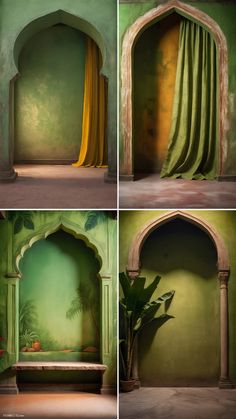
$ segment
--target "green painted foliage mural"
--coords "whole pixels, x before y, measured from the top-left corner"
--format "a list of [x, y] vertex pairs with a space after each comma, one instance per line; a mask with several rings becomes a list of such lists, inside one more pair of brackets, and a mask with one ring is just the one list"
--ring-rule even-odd
[[22, 279], [20, 287], [20, 305], [19, 316], [20, 322], [19, 333], [20, 355], [21, 359], [28, 359], [33, 356], [33, 359], [66, 359], [67, 355], [71, 359], [89, 359], [99, 357], [100, 333], [100, 320], [99, 281], [97, 277], [99, 266], [92, 250], [86, 247], [85, 243], [62, 231], [50, 235], [47, 239], [36, 242], [31, 249], [27, 251], [21, 263]]

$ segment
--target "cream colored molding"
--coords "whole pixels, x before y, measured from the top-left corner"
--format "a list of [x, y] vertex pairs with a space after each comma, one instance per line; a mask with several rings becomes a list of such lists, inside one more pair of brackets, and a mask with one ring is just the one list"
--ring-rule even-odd
[[69, 221], [64, 217], [60, 217], [59, 221], [55, 223], [48, 224], [39, 229], [39, 231], [33, 233], [28, 237], [24, 241], [19, 247], [19, 249], [16, 254], [15, 261], [15, 269], [17, 274], [21, 277], [20, 266], [20, 261], [24, 255], [25, 251], [33, 246], [34, 243], [42, 239], [46, 239], [50, 235], [61, 229], [62, 230], [70, 234], [75, 238], [83, 240], [87, 247], [91, 248], [94, 252], [96, 257], [100, 264], [100, 269], [102, 269], [103, 264], [106, 264], [106, 255], [103, 249], [96, 239], [90, 233], [86, 232], [79, 226], [76, 223]]

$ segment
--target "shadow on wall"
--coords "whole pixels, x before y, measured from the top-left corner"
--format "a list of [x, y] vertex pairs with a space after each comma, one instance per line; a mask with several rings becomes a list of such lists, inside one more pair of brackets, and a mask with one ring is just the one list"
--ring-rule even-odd
[[173, 220], [157, 229], [149, 236], [144, 244], [141, 254], [141, 276], [146, 276], [150, 282], [155, 275], [159, 274], [162, 278], [159, 289], [159, 293], [163, 293], [168, 289], [175, 289], [175, 297], [171, 306], [171, 313], [176, 318], [157, 332], [152, 326], [141, 335], [139, 341], [139, 366], [141, 382], [143, 386], [160, 386], [217, 385], [218, 380], [219, 358], [219, 292], [216, 263], [217, 257], [215, 248], [209, 237], [202, 230], [184, 220]]
[[[141, 258], [141, 265], [145, 270], [157, 272], [162, 276], [171, 271], [181, 270], [195, 274], [202, 278], [210, 278], [216, 274], [216, 267], [217, 255], [215, 247], [211, 239], [202, 230], [188, 222], [177, 219], [170, 221], [152, 232], [146, 241], [142, 249]], [[215, 264], [209, 262], [215, 260]]]

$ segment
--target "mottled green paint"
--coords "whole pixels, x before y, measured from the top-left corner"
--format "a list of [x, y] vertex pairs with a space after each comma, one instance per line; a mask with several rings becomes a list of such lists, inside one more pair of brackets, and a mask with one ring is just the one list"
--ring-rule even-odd
[[[87, 255], [92, 254], [92, 260], [86, 255], [90, 273], [91, 268], [99, 270], [98, 278], [100, 310], [100, 342], [99, 361], [107, 365], [107, 369], [103, 377], [103, 384], [115, 388], [116, 384], [116, 368], [117, 292], [116, 239], [116, 221], [105, 211], [102, 216], [97, 217], [99, 223], [90, 226], [90, 230], [86, 230], [89, 211], [32, 211], [31, 216], [34, 226], [34, 230], [30, 230], [23, 227], [19, 233], [13, 235], [12, 221], [0, 220], [0, 279], [0, 304], [3, 310], [7, 310], [7, 316], [0, 319], [0, 329], [9, 331], [7, 338], [6, 347], [11, 346], [12, 351], [5, 354], [0, 360], [0, 385], [8, 380], [9, 373], [5, 370], [18, 360], [18, 314], [19, 310], [18, 299], [18, 291], [24, 280], [24, 275], [19, 269], [19, 260], [23, 272], [26, 258], [30, 260], [30, 253], [37, 249], [37, 242], [41, 246], [42, 241], [50, 243], [57, 234], [69, 236], [68, 240], [81, 245]], [[55, 274], [51, 269], [51, 276], [47, 277], [50, 273], [46, 267], [36, 265], [32, 264], [28, 275], [33, 272], [33, 276], [39, 278], [40, 268], [45, 270], [40, 272], [50, 281], [52, 275], [55, 286], [57, 273], [59, 278], [64, 275], [63, 279], [71, 284], [76, 283], [75, 274], [80, 260], [77, 255], [75, 261], [75, 246], [67, 245], [72, 253], [55, 251], [49, 254], [56, 256]], [[67, 273], [62, 268], [58, 274], [62, 258], [65, 258], [65, 265], [71, 276], [67, 280]], [[80, 359], [87, 361], [91, 360], [92, 354], [83, 353]], [[71, 361], [78, 358], [78, 353], [71, 353], [68, 357]], [[43, 294], [45, 290], [45, 286], [35, 291]], [[44, 353], [46, 361], [50, 359], [51, 353]], [[50, 313], [54, 310], [58, 313], [58, 306], [52, 306]], [[75, 324], [80, 324], [81, 316], [74, 320]], [[41, 258], [40, 252], [36, 252], [37, 257]], [[46, 255], [44, 259], [51, 263]], [[82, 273], [86, 274], [85, 264], [84, 269]], [[56, 302], [57, 289], [54, 296]], [[13, 336], [9, 344], [9, 336]], [[50, 291], [52, 297], [53, 291], [52, 287]], [[106, 295], [106, 301], [101, 297]], [[59, 286], [60, 296], [62, 291]], [[27, 354], [22, 354], [27, 359]], [[64, 232], [55, 233], [60, 230]], [[64, 353], [61, 358], [66, 357]]]
[[15, 161], [34, 160], [76, 160], [79, 154], [81, 140], [83, 105], [86, 45], [86, 36], [81, 32], [64, 25], [57, 25], [38, 33], [31, 38], [24, 47], [19, 58], [19, 66], [20, 76], [15, 85]]
[[[34, 34], [55, 24], [62, 22], [73, 28], [78, 29], [92, 37], [99, 45], [103, 53], [103, 63], [102, 72], [108, 79], [108, 151], [109, 175], [115, 176], [116, 170], [116, 157], [117, 117], [117, 69], [116, 65], [117, 59], [116, 45], [117, 41], [117, 4], [116, 0], [84, 0], [77, 1], [73, 0], [42, 0], [38, 1], [32, 0], [1, 0], [0, 29], [1, 34], [0, 41], [0, 110], [0, 163], [1, 169], [4, 173], [11, 166], [12, 160], [12, 156], [9, 145], [15, 139], [8, 127], [12, 128], [12, 122], [9, 113], [9, 83], [18, 73], [17, 63], [15, 59], [26, 41]], [[22, 35], [20, 44], [15, 50], [15, 43], [20, 33]], [[29, 30], [26, 35], [25, 28]], [[41, 17], [43, 21], [39, 22]]]
[[154, 299], [171, 289], [176, 291], [168, 313], [176, 317], [166, 324], [155, 334], [155, 329], [151, 327], [141, 335], [139, 342], [139, 352], [140, 378], [143, 386], [151, 386], [162, 385], [172, 386], [179, 385], [183, 386], [205, 384], [217, 386], [219, 362], [219, 289], [217, 281], [215, 248], [209, 238], [199, 229], [183, 221], [176, 220], [151, 234], [143, 246], [141, 260], [141, 275], [147, 277], [147, 283], [151, 282], [152, 278], [159, 274], [162, 278], [158, 290], [154, 295]]
[[[37, 333], [41, 342], [42, 350], [60, 351], [69, 349], [79, 352], [89, 346], [96, 347], [98, 352], [93, 355], [99, 359], [99, 336], [95, 333], [99, 332], [99, 280], [97, 276], [99, 265], [92, 250], [87, 247], [83, 241], [75, 239], [63, 231], [58, 231], [44, 240], [37, 241], [26, 253], [21, 264], [22, 279], [20, 283], [20, 308], [28, 300], [32, 300], [37, 314], [36, 320], [31, 329]], [[83, 295], [79, 297], [91, 299], [90, 304], [93, 311], [87, 310], [80, 302], [81, 310], [73, 319], [67, 319], [66, 314], [71, 306], [71, 302], [78, 296], [77, 291], [79, 285], [87, 291], [87, 297]], [[52, 343], [50, 348], [45, 349], [44, 345], [47, 333]], [[95, 316], [94, 323], [91, 315]], [[54, 360], [53, 353], [50, 360]]]
[[[209, 1], [185, 1], [183, 2], [201, 10], [215, 20], [215, 21], [220, 27], [226, 38], [228, 49], [228, 64], [229, 86], [228, 122], [229, 126], [227, 134], [227, 149], [228, 149], [224, 168], [224, 175], [236, 174], [235, 170], [236, 164], [236, 139], [234, 134], [236, 130], [236, 121], [235, 119], [236, 109], [236, 46], [235, 42], [236, 36], [236, 28], [235, 24], [236, 10], [236, 5], [234, 1], [224, 2], [219, 2]], [[120, 25], [120, 42], [122, 47], [122, 42], [126, 29], [135, 22], [135, 20], [157, 5], [164, 2], [147, 1], [143, 3], [135, 2], [127, 4], [121, 3], [119, 7]], [[123, 165], [123, 139], [120, 135], [120, 140], [121, 172]], [[140, 86], [140, 90], [142, 90], [143, 86], [141, 81]], [[143, 80], [141, 76], [139, 80]]]
[[[148, 282], [157, 274], [161, 275], [162, 279], [159, 285], [157, 296], [171, 289], [175, 289], [176, 293], [168, 312], [176, 317], [167, 323], [155, 334], [151, 328], [141, 336], [139, 360], [140, 366], [140, 375], [144, 385], [217, 385], [217, 380], [219, 376], [219, 337], [220, 333], [219, 316], [219, 282], [217, 276], [215, 249], [208, 237], [196, 227], [185, 222], [176, 220], [165, 225], [151, 234], [145, 243], [141, 255], [141, 274], [147, 276]], [[214, 228], [224, 241], [229, 252], [230, 266], [230, 276], [228, 288], [229, 296], [229, 368], [231, 380], [236, 383], [236, 362], [235, 358], [236, 342], [235, 320], [236, 314], [235, 300], [236, 296], [236, 240], [234, 232], [236, 227], [236, 214], [232, 211], [196, 211], [187, 212], [200, 218]], [[128, 252], [135, 235], [148, 221], [166, 213], [166, 211], [132, 211], [131, 213], [125, 212], [120, 213], [120, 272], [126, 269]]]

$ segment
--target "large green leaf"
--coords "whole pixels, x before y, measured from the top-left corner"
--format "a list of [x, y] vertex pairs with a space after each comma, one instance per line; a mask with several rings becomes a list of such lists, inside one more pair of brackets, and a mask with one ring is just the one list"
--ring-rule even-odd
[[103, 222], [106, 218], [106, 216], [104, 212], [102, 211], [95, 211], [91, 210], [93, 211], [88, 211], [87, 216], [87, 218], [84, 227], [86, 232], [96, 227], [99, 223]]
[[169, 292], [164, 294], [160, 297], [159, 297], [155, 300], [146, 304], [145, 305], [140, 315], [136, 320], [134, 325], [134, 329], [136, 332], [140, 330], [143, 325], [150, 322], [155, 316], [158, 310], [162, 304], [167, 302], [169, 300], [173, 301], [172, 300], [175, 290], [174, 292], [173, 290]]
[[34, 224], [31, 219], [27, 217], [27, 218], [24, 219], [24, 227], [31, 230], [34, 230]]
[[156, 290], [159, 283], [161, 279], [161, 277], [160, 276], [156, 276], [151, 284], [145, 289], [143, 293], [142, 298], [145, 303], [149, 302], [153, 294]]
[[129, 277], [123, 272], [119, 274], [119, 279], [122, 289], [124, 297], [125, 302], [127, 298], [131, 285], [131, 281]]
[[20, 232], [23, 226], [24, 221], [22, 216], [18, 216], [16, 219], [14, 226], [14, 234], [16, 234]]
[[133, 311], [135, 316], [137, 310], [138, 311], [141, 310], [143, 306], [142, 297], [142, 296], [144, 289], [146, 278], [142, 277], [137, 277], [132, 283], [130, 289], [128, 293], [126, 303], [127, 301], [127, 309]]
[[175, 292], [176, 291], [172, 290], [168, 292], [159, 297], [158, 300], [161, 302], [165, 302], [173, 298], [173, 296]]

